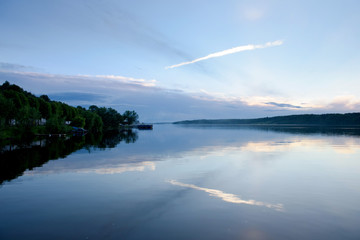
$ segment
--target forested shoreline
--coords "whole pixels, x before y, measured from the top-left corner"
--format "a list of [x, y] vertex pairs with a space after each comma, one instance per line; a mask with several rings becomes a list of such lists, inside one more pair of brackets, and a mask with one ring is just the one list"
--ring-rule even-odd
[[100, 107], [93, 105], [87, 109], [80, 106], [74, 107], [62, 102], [52, 100], [46, 95], [42, 95], [38, 97], [16, 85], [7, 81], [0, 86], [0, 140], [9, 139], [18, 139], [33, 136], [37, 134], [51, 134], [68, 133], [72, 131], [74, 127], [83, 128], [93, 133], [102, 132], [108, 130], [116, 130], [122, 125], [130, 125], [138, 121], [138, 114], [134, 111], [128, 110], [121, 114], [112, 108]]
[[319, 126], [356, 126], [360, 127], [360, 113], [350, 113], [340, 114], [335, 113], [331, 114], [304, 114], [283, 116], [269, 117], [264, 118], [248, 119], [207, 119], [193, 120], [189, 120], [174, 122], [174, 124], [209, 124], [240, 125], [296, 125]]

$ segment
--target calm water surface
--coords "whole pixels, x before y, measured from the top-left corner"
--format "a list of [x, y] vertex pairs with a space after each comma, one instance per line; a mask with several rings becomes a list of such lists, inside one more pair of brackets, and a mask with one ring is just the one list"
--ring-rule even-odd
[[[37, 151], [26, 149], [15, 155], [14, 151], [1, 156], [2, 182], [0, 186], [0, 239], [237, 239], [360, 239], [360, 136], [352, 131], [316, 131], [298, 128], [286, 129], [262, 129], [238, 127], [188, 127], [173, 125], [155, 125], [153, 131], [137, 131], [130, 141], [120, 140], [96, 146], [65, 143], [51, 151], [40, 144]], [[8, 166], [15, 160], [21, 162], [21, 167]]]

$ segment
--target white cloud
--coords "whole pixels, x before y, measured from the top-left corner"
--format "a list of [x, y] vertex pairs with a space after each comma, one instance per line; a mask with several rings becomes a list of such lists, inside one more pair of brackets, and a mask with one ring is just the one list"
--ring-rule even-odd
[[208, 55], [204, 57], [198, 58], [191, 61], [181, 63], [165, 67], [165, 69], [169, 69], [178, 67], [194, 63], [212, 58], [214, 58], [223, 56], [239, 52], [265, 48], [276, 46], [279, 46], [283, 44], [283, 41], [279, 40], [272, 42], [268, 42], [264, 44], [262, 44], [256, 45], [252, 44], [241, 46], [236, 47], [218, 52], [213, 53]]
[[360, 109], [360, 99], [357, 97], [353, 95], [340, 95], [342, 96], [337, 96], [333, 99], [331, 103], [326, 106], [325, 108], [332, 109], [341, 110], [346, 109], [347, 111], [351, 110], [352, 111], [359, 111]]
[[133, 83], [148, 87], [151, 87], [156, 85], [156, 80], [152, 79], [152, 80], [141, 79], [129, 77], [120, 76], [116, 75], [97, 75], [94, 77], [98, 78], [114, 80], [117, 80], [123, 82], [129, 83]]
[[155, 86], [157, 81], [154, 79], [149, 80], [141, 78], [125, 77], [126, 76], [114, 75], [94, 75], [96, 76], [88, 75], [78, 75], [78, 77], [79, 77], [91, 80], [93, 79], [106, 80], [111, 80], [120, 82], [124, 83], [128, 83], [135, 84], [147, 87], [151, 87]]
[[[201, 90], [197, 92], [186, 92], [155, 86], [156, 80], [109, 75], [92, 76], [88, 75], [67, 75], [40, 73], [35, 73], [0, 71], [0, 79], [18, 85], [26, 90], [38, 95], [45, 94], [51, 96], [52, 100], [61, 101], [76, 106], [80, 105], [86, 107], [92, 105], [112, 107], [120, 112], [127, 110], [134, 110], [140, 115], [141, 121], [150, 122], [176, 121], [194, 119], [237, 118], [253, 118], [306, 113], [352, 112], [360, 110], [360, 99], [354, 96], [344, 96], [328, 101], [315, 102], [310, 99], [303, 99], [297, 100], [278, 97], [264, 97], [232, 95], [220, 92], [210, 92], [206, 90]], [[300, 108], [290, 108], [291, 105], [302, 107]], [[272, 102], [277, 104], [267, 104]]]

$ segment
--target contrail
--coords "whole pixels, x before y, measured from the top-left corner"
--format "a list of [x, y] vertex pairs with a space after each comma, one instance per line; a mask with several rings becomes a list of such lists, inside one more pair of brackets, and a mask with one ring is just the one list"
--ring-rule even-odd
[[240, 46], [214, 53], [208, 55], [204, 57], [198, 58], [191, 61], [181, 63], [165, 67], [165, 69], [169, 69], [178, 67], [194, 63], [212, 58], [220, 57], [223, 56], [239, 52], [265, 48], [269, 47], [278, 46], [282, 45], [284, 41], [278, 40], [273, 42], [268, 42], [264, 44], [256, 45], [251, 44], [242, 46]]

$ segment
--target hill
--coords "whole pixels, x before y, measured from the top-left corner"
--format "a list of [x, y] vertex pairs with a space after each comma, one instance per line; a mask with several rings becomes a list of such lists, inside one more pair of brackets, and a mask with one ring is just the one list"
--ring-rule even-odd
[[295, 115], [281, 116], [261, 118], [251, 119], [212, 119], [190, 120], [174, 122], [174, 124], [221, 124], [244, 125], [292, 125], [325, 126], [360, 126], [360, 113], [347, 113], [345, 114], [307, 114]]

